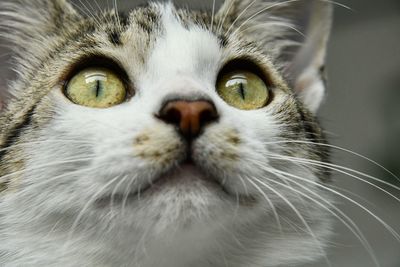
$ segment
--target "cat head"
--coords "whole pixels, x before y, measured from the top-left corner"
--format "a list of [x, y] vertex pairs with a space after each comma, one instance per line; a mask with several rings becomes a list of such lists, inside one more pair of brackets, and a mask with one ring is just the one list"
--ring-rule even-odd
[[[97, 240], [95, 252], [101, 255], [114, 253], [105, 249], [111, 242], [118, 250], [118, 258], [128, 260], [133, 254], [145, 264], [160, 266], [155, 255], [161, 255], [159, 244], [172, 244], [173, 249], [187, 251], [178, 261], [175, 256], [170, 259], [170, 266], [184, 266], [196, 259], [205, 266], [206, 258], [215, 266], [223, 265], [218, 246], [229, 256], [229, 266], [249, 266], [247, 262], [254, 262], [254, 266], [289, 264], [315, 259], [322, 255], [329, 230], [329, 221], [323, 207], [309, 200], [321, 195], [328, 198], [318, 185], [329, 176], [318, 168], [305, 167], [301, 160], [327, 160], [328, 152], [324, 147], [325, 139], [315, 116], [325, 91], [323, 70], [332, 12], [331, 4], [324, 0], [272, 1], [251, 1], [227, 0], [215, 14], [175, 8], [172, 4], [153, 3], [124, 14], [114, 11], [84, 15], [90, 10], [79, 10], [63, 0], [49, 1], [4, 2], [2, 15], [8, 17], [2, 25], [12, 26], [2, 33], [15, 44], [18, 79], [10, 86], [14, 97], [0, 118], [0, 172], [3, 181], [2, 206], [13, 207], [15, 227], [57, 227], [60, 240], [80, 240], [81, 246], [70, 247], [71, 254], [76, 255], [88, 239]], [[139, 246], [144, 246], [151, 257], [145, 258]], [[300, 232], [292, 224], [300, 225]]]

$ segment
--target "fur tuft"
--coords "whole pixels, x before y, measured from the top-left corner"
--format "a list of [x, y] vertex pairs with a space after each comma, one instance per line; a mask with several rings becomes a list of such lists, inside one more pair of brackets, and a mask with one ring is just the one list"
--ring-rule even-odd
[[[216, 17], [206, 13], [175, 8], [172, 4], [162, 3], [139, 7], [124, 15], [110, 10], [91, 16], [79, 15], [67, 2], [59, 0], [20, 1], [1, 3], [2, 35], [13, 43], [17, 59], [18, 78], [11, 86], [15, 96], [0, 117], [0, 266], [62, 266], [223, 267], [273, 267], [309, 263], [324, 256], [331, 230], [330, 209], [331, 197], [324, 189], [330, 173], [302, 162], [330, 162], [323, 132], [313, 113], [315, 108], [296, 87], [298, 81], [310, 81], [325, 54], [326, 28], [303, 27], [308, 38], [299, 38], [291, 29], [301, 21], [312, 20], [310, 4], [294, 6], [295, 1], [280, 2], [259, 0], [255, 2], [234, 0], [228, 1]], [[104, 109], [91, 108], [70, 101], [66, 90], [70, 80], [86, 68], [109, 68], [126, 88], [126, 100], [120, 104]], [[223, 71], [232, 68], [252, 72], [267, 82], [272, 96], [260, 109], [243, 110], [224, 100], [215, 86]], [[201, 124], [200, 134], [189, 139], [178, 131], [180, 126], [159, 116], [166, 104], [174, 100], [207, 102], [219, 117]], [[290, 57], [284, 53], [290, 49], [296, 55]], [[303, 86], [303, 92], [309, 92], [309, 86]], [[303, 69], [311, 70], [305, 73], [297, 72]], [[262, 9], [259, 16], [251, 16]]]

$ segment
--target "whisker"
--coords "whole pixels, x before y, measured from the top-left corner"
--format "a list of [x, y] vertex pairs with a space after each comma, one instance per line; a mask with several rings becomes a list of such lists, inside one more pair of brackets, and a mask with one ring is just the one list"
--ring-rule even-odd
[[118, 7], [117, 0], [114, 0], [114, 5], [115, 13], [117, 20], [119, 31], [122, 32], [122, 25], [121, 20], [119, 15], [119, 11]]
[[97, 0], [94, 0], [94, 2], [96, 6], [96, 8], [100, 11], [102, 9], [99, 4]]
[[246, 194], [248, 197], [249, 193], [249, 192], [246, 184], [242, 176], [240, 175], [239, 174], [239, 179], [241, 183], [243, 186], [245, 192], [245, 196]]
[[324, 257], [328, 265], [331, 266], [331, 264], [329, 260], [326, 255], [326, 253], [321, 243], [312, 230], [310, 226], [302, 215], [294, 205], [284, 196], [279, 192], [272, 187], [268, 185], [264, 182], [257, 178], [253, 177], [249, 177], [248, 181], [251, 183], [254, 183], [250, 180], [253, 180], [264, 186], [282, 199], [295, 213], [302, 223], [306, 228], [311, 237], [314, 239], [321, 253]]
[[[277, 7], [286, 5], [294, 2], [304, 1], [306, 0], [288, 0], [286, 1], [273, 4], [261, 9], [252, 15], [247, 19], [240, 25], [238, 27], [232, 34], [233, 35], [235, 35], [240, 28], [259, 15], [267, 11]], [[347, 6], [334, 1], [326, 0], [320, 0], [320, 2], [325, 2], [333, 4], [350, 10], [352, 9]], [[229, 32], [233, 26], [233, 23], [229, 29], [228, 30], [228, 34]]]
[[[35, 168], [29, 169], [30, 171], [35, 170], [43, 169], [47, 167], [50, 167], [60, 165], [67, 163], [74, 163], [86, 161], [93, 159], [92, 157], [88, 157], [84, 158], [76, 157], [78, 158], [71, 158], [67, 160], [57, 161], [40, 165], [39, 166], [35, 166]], [[16, 171], [2, 176], [0, 177], [0, 181], [2, 180], [7, 183], [7, 179], [15, 175], [23, 174], [23, 173], [27, 171], [24, 169], [22, 170]]]
[[236, 204], [235, 202], [236, 205], [235, 206], [234, 215], [232, 219], [233, 221], [237, 218], [239, 214], [240, 202], [240, 197], [238, 191], [239, 190], [235, 190], [235, 198], [236, 202], [235, 200]]
[[[307, 192], [311, 194], [324, 202], [327, 206], [321, 203], [312, 197], [303, 192], [292, 187], [286, 184], [281, 183], [272, 179], [264, 177], [263, 179], [265, 179], [271, 182], [286, 188], [298, 194], [299, 194], [313, 202], [327, 211], [331, 214], [347, 227], [355, 236], [359, 240], [366, 250], [376, 265], [376, 266], [380, 266], [379, 262], [376, 257], [370, 244], [367, 239], [359, 228], [354, 221], [338, 208], [312, 190], [303, 185], [298, 182], [289, 179], [283, 175], [274, 172], [272, 168], [267, 171], [268, 172], [288, 181], [303, 189]], [[330, 210], [331, 207], [334, 211]]]
[[91, 4], [90, 1], [86, 0], [85, 0], [86, 6], [83, 2], [83, 0], [78, 0], [84, 7], [88, 11], [91, 18], [93, 18], [93, 19], [100, 29], [102, 26], [101, 19], [100, 17], [95, 10]]
[[232, 23], [231, 25], [226, 32], [228, 34], [229, 34], [231, 30], [239, 19], [243, 16], [246, 12], [257, 0], [253, 0], [252, 2], [248, 4], [248, 6], [242, 10], [242, 12], [238, 14], [238, 15]]
[[120, 179], [120, 181], [116, 184], [114, 189], [113, 190], [111, 194], [110, 201], [110, 209], [111, 217], [113, 217], [114, 213], [114, 201], [115, 195], [117, 192], [119, 188], [129, 177], [130, 176], [126, 175], [124, 177]]
[[234, 2], [235, 1], [231, 1], [231, 2], [228, 7], [228, 8], [223, 16], [223, 18], [224, 19], [220, 20], [218, 27], [217, 33], [221, 33], [221, 31], [228, 15], [233, 6]]
[[321, 1], [330, 3], [339, 7], [341, 7], [350, 11], [355, 11], [352, 8], [346, 5], [336, 1], [328, 0], [319, 0]]
[[370, 206], [374, 206], [372, 207], [377, 208], [377, 205], [368, 200], [364, 197], [363, 197], [358, 194], [354, 193], [353, 191], [342, 188], [338, 186], [336, 186], [332, 184], [330, 184], [329, 187], [338, 191], [339, 192], [343, 192], [350, 196], [352, 196], [357, 199], [358, 199], [363, 202], [369, 205]]
[[386, 230], [392, 234], [399, 243], [400, 241], [400, 235], [389, 225], [374, 213], [364, 206], [353, 199], [347, 196], [328, 187], [326, 187], [317, 182], [306, 179], [290, 173], [275, 169], [275, 172], [288, 176], [292, 178], [300, 180], [306, 182], [323, 189], [328, 191], [348, 201], [354, 205], [360, 208], [375, 219], [376, 220], [382, 225], [384, 226]]
[[283, 235], [282, 226], [279, 217], [279, 215], [275, 207], [275, 206], [265, 192], [256, 184], [251, 180], [247, 179], [255, 188], [264, 198], [268, 203], [268, 204], [271, 208], [273, 212], [275, 219], [277, 223], [278, 228], [281, 234]]
[[215, 16], [215, 10], [216, 0], [213, 0], [212, 9], [212, 17], [210, 26], [210, 30], [211, 32], [213, 31], [213, 27]]
[[32, 185], [29, 186], [29, 188], [22, 188], [24, 189], [17, 191], [21, 194], [30, 193], [32, 192], [32, 189], [40, 188], [41, 186], [46, 184], [47, 185], [52, 184], [53, 182], [62, 178], [74, 175], [81, 174], [94, 170], [95, 170], [99, 169], [96, 167], [92, 167], [94, 168], [86, 168], [72, 171], [64, 173], [61, 174], [44, 180], [40, 182], [36, 182]]
[[222, 230], [223, 230], [232, 237], [236, 244], [244, 250], [246, 249], [246, 247], [238, 238], [235, 233], [236, 232], [230, 231], [229, 231], [225, 225], [217, 220], [215, 222], [220, 226]]
[[87, 7], [81, 0], [78, 0], [79, 2], [83, 7], [81, 7], [77, 4], [71, 1], [70, 4], [82, 14], [88, 18], [89, 19], [93, 19], [97, 27], [101, 27], [101, 22], [96, 19]]
[[[233, 31], [232, 35], [236, 35], [236, 34], [243, 26], [256, 17], [261, 14], [276, 7], [283, 6], [290, 3], [294, 2], [303, 1], [301, 0], [288, 0], [286, 1], [273, 4], [272, 4], [264, 8], [263, 8], [245, 20], [242, 24], [237, 27], [235, 31]], [[228, 32], [229, 34], [229, 31]]]
[[131, 180], [128, 184], [123, 194], [123, 199], [122, 204], [121, 213], [124, 214], [125, 209], [130, 192], [131, 188], [136, 181], [137, 183], [137, 175], [136, 175], [132, 177], [131, 176]]
[[91, 143], [84, 141], [80, 141], [64, 139], [57, 139], [55, 140], [44, 140], [32, 141], [21, 143], [17, 143], [9, 147], [4, 148], [0, 149], [0, 153], [5, 151], [14, 149], [15, 148], [27, 146], [31, 145], [44, 144], [50, 143], [54, 143], [61, 142], [59, 143], [65, 142], [77, 144], [86, 144], [91, 145]]
[[[111, 25], [115, 24], [106, 14], [99, 12], [96, 17], [97, 17], [99, 21], [101, 21], [105, 20], [106, 23]], [[100, 7], [97, 1], [98, 0], [96, 0], [94, 1], [99, 11], [103, 9], [104, 8]], [[106, 11], [110, 11], [111, 10], [110, 7], [109, 2], [108, 0], [106, 1], [107, 5]], [[121, 27], [119, 27], [120, 29], [118, 30], [122, 31]], [[87, 1], [89, 0], [85, 0]]]
[[67, 237], [67, 239], [64, 245], [63, 250], [65, 253], [67, 248], [68, 247], [74, 233], [79, 223], [87, 209], [95, 202], [99, 195], [100, 195], [110, 186], [121, 177], [118, 176], [111, 180], [102, 187], [88, 200], [86, 205], [83, 207], [81, 211], [77, 216], [71, 227]]
[[[279, 160], [284, 160], [293, 162], [302, 163], [325, 168], [331, 170], [333, 170], [346, 175], [350, 177], [354, 178], [375, 188], [385, 193], [393, 198], [399, 202], [400, 202], [400, 199], [391, 193], [379, 186], [350, 173], [349, 172], [353, 172], [357, 174], [361, 175], [372, 180], [386, 185], [392, 188], [396, 189], [400, 191], [400, 187], [391, 184], [387, 182], [367, 174], [348, 168], [333, 164], [312, 160], [300, 158], [285, 156], [278, 155], [270, 157]], [[347, 170], [348, 172], [341, 170], [342, 169]]]
[[[293, 26], [287, 24], [287, 23], [276, 21], [272, 21], [270, 22], [260, 23], [256, 25], [252, 25], [242, 30], [243, 31], [247, 31], [252, 28], [259, 27], [263, 25], [265, 26], [270, 25], [282, 27], [288, 28], [294, 31], [303, 37], [306, 37], [305, 34], [298, 29]], [[294, 125], [296, 125], [295, 123]]]
[[310, 141], [286, 140], [281, 140], [283, 141], [265, 142], [262, 144], [266, 145], [271, 144], [302, 144], [313, 145], [331, 148], [340, 151], [356, 156], [365, 160], [369, 162], [378, 167], [390, 175], [397, 180], [400, 181], [400, 178], [393, 173], [382, 165], [375, 161], [369, 158], [351, 150], [341, 147], [334, 145], [323, 143], [319, 143]]
[[[142, 249], [143, 254], [147, 257], [148, 255], [145, 243], [147, 241], [145, 240], [151, 230], [151, 227], [150, 227], [148, 228], [147, 228], [137, 243], [137, 247]], [[137, 254], [140, 253], [138, 248], [134, 253], [135, 253], [135, 258], [137, 258]]]

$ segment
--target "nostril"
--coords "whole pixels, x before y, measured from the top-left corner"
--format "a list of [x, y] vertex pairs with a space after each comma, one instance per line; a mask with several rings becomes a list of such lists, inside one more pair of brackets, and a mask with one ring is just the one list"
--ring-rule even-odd
[[181, 120], [181, 113], [178, 109], [174, 108], [168, 108], [170, 109], [165, 109], [165, 112], [161, 113], [160, 116], [161, 119], [170, 124], [172, 124], [179, 125]]
[[201, 132], [204, 126], [214, 121], [218, 118], [218, 114], [215, 107], [211, 102], [202, 100], [196, 101], [189, 101], [180, 100], [176, 101], [171, 101], [165, 104], [159, 113], [158, 118], [162, 120], [166, 123], [175, 125], [183, 136], [188, 139], [192, 139], [198, 136]]
[[200, 124], [203, 125], [204, 125], [211, 122], [215, 121], [218, 117], [218, 115], [214, 107], [211, 108], [203, 110], [200, 114]]

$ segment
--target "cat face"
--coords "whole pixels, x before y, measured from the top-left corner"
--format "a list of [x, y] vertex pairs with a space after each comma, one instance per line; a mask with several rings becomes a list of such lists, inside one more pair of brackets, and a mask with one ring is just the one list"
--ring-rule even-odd
[[[21, 234], [25, 238], [33, 231], [37, 242], [50, 242], [40, 234], [53, 228], [54, 234], [49, 240], [58, 244], [51, 249], [60, 259], [78, 255], [80, 260], [106, 258], [103, 263], [118, 265], [135, 260], [142, 266], [223, 266], [220, 249], [229, 256], [229, 266], [267, 266], [311, 260], [323, 254], [323, 241], [329, 231], [328, 217], [322, 207], [308, 201], [307, 194], [326, 195], [317, 184], [328, 176], [320, 170], [284, 161], [291, 157], [325, 161], [328, 152], [314, 143], [324, 143], [324, 138], [314, 115], [323, 93], [323, 85], [319, 70], [323, 63], [324, 47], [316, 46], [326, 42], [326, 33], [307, 27], [311, 37], [303, 40], [281, 38], [289, 35], [291, 18], [280, 13], [295, 6], [259, 1], [253, 7], [246, 1], [228, 1], [215, 16], [177, 9], [170, 4], [153, 4], [133, 11], [124, 17], [111, 12], [94, 17], [84, 17], [63, 1], [50, 2], [40, 1], [49, 14], [35, 20], [36, 36], [32, 37], [30, 47], [19, 47], [17, 53], [27, 55], [19, 58], [22, 73], [14, 85], [17, 96], [1, 119], [2, 160], [0, 172], [3, 176], [4, 188], [0, 212], [13, 207], [13, 216], [6, 215], [5, 225], [13, 224], [13, 229], [25, 229]], [[244, 7], [269, 10], [262, 18], [242, 14]], [[330, 13], [329, 4], [314, 3], [303, 8]], [[27, 38], [27, 24], [13, 39]], [[305, 233], [299, 233], [291, 224], [299, 224]], [[317, 55], [310, 55], [309, 49], [314, 49]], [[91, 252], [81, 250], [88, 245]], [[56, 12], [57, 20], [50, 22]], [[25, 9], [18, 7], [19, 15]], [[24, 24], [29, 18], [20, 18]], [[284, 53], [296, 53], [294, 57]]]

